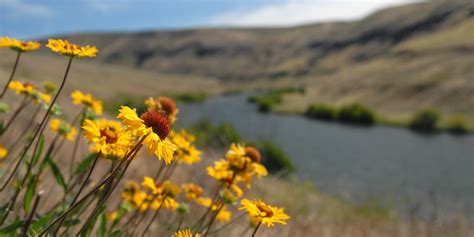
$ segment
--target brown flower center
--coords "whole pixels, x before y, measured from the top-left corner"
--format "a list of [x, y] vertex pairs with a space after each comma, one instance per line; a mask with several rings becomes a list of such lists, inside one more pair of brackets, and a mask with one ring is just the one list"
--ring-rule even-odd
[[273, 212], [270, 208], [259, 203], [256, 205], [259, 210], [260, 211], [264, 213], [265, 213], [265, 217], [269, 217], [273, 216]]
[[157, 134], [162, 140], [166, 138], [169, 135], [170, 129], [169, 121], [166, 115], [156, 111], [149, 111], [142, 114], [141, 117], [143, 120], [146, 126], [152, 128], [153, 132]]
[[159, 97], [158, 100], [159, 104], [160, 102], [161, 107], [166, 113], [167, 115], [171, 115], [175, 113], [177, 108], [175, 103], [174, 100], [168, 97]]
[[110, 144], [112, 143], [116, 143], [118, 139], [118, 137], [114, 129], [112, 128], [105, 128], [100, 130], [100, 136], [106, 138], [106, 142]]
[[256, 148], [252, 147], [245, 147], [245, 151], [246, 155], [247, 156], [254, 162], [255, 162], [259, 163], [261, 159], [261, 155], [259, 151]]

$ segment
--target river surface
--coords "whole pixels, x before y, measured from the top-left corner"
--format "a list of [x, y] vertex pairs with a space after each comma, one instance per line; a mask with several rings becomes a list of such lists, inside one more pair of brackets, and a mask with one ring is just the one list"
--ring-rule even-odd
[[391, 200], [393, 205], [415, 206], [418, 202], [425, 203], [430, 202], [431, 206], [451, 212], [460, 211], [474, 215], [474, 135], [457, 136], [446, 134], [426, 135], [415, 133], [407, 129], [381, 126], [361, 127], [308, 119], [301, 116], [259, 113], [253, 104], [247, 103], [247, 95], [239, 95], [211, 97], [201, 104], [181, 104], [178, 125], [186, 127], [203, 118], [207, 119], [213, 123], [230, 122], [245, 140], [268, 140], [280, 146], [292, 159], [297, 169], [299, 179], [311, 181], [318, 189], [347, 199], [358, 200], [365, 200], [375, 197], [380, 200]]

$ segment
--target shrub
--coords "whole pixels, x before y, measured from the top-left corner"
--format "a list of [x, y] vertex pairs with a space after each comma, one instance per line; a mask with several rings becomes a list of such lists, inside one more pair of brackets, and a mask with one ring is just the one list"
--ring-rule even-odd
[[262, 157], [262, 164], [266, 167], [269, 172], [273, 174], [280, 173], [284, 176], [286, 176], [294, 172], [295, 168], [291, 158], [279, 147], [275, 144], [271, 142], [265, 141], [260, 142], [248, 142], [247, 145], [254, 146], [258, 148], [261, 153]]
[[310, 118], [315, 118], [325, 120], [333, 120], [335, 117], [336, 113], [335, 109], [327, 105], [319, 104], [315, 104], [309, 106], [304, 115]]
[[111, 114], [115, 114], [120, 108], [121, 105], [125, 105], [130, 107], [132, 108], [136, 108], [139, 114], [144, 112], [148, 109], [144, 103], [145, 97], [135, 95], [131, 94], [122, 94], [110, 100], [105, 100], [103, 106], [105, 111]]
[[220, 124], [216, 126], [211, 123], [206, 119], [202, 119], [191, 126], [190, 131], [194, 134], [196, 134], [196, 138], [198, 143], [205, 146], [224, 147], [228, 146], [231, 143], [236, 143], [241, 141], [240, 136], [234, 127], [230, 124], [225, 122]]
[[421, 111], [417, 112], [409, 124], [409, 127], [414, 130], [425, 132], [430, 132], [434, 131], [437, 127], [438, 119], [439, 121], [440, 116], [438, 112], [433, 110], [426, 109]]
[[188, 93], [183, 93], [171, 94], [170, 97], [174, 99], [176, 102], [181, 103], [200, 103], [204, 102], [207, 98], [207, 93], [203, 92], [186, 92]]
[[467, 121], [465, 117], [459, 116], [454, 116], [456, 117], [452, 117], [448, 123], [447, 130], [452, 133], [455, 134], [463, 134], [468, 132], [468, 130]]
[[280, 93], [276, 93], [270, 92], [272, 93], [267, 93], [262, 95], [252, 96], [248, 98], [248, 101], [256, 104], [257, 106], [258, 111], [263, 112], [269, 112], [272, 110], [273, 106], [282, 102], [281, 94]]
[[373, 124], [375, 121], [375, 116], [374, 112], [364, 106], [360, 104], [355, 103], [350, 105], [344, 106], [340, 109], [337, 116], [339, 121], [344, 122], [358, 124], [369, 125]]

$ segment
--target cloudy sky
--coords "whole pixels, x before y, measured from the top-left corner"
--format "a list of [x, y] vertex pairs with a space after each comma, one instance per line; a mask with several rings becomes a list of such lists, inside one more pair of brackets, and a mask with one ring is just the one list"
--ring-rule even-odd
[[75, 32], [106, 31], [135, 31], [151, 29], [177, 29], [197, 27], [237, 26], [288, 26], [306, 23], [334, 20], [350, 20], [360, 18], [378, 9], [413, 2], [415, 0], [0, 0], [0, 36], [18, 37], [22, 39]]

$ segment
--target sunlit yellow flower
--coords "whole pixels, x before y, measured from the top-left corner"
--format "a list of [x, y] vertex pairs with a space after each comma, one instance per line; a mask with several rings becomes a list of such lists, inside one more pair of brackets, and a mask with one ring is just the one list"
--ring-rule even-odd
[[162, 112], [167, 115], [169, 119], [171, 124], [175, 122], [176, 121], [176, 117], [179, 112], [179, 111], [174, 100], [168, 97], [163, 96], [155, 99], [151, 97], [146, 100], [145, 103], [147, 105], [148, 111], [153, 111]]
[[48, 94], [40, 92], [34, 85], [27, 82], [23, 83], [18, 81], [11, 81], [8, 86], [9, 89], [14, 90], [17, 94], [21, 94], [27, 96], [32, 99], [35, 103], [42, 103], [49, 104], [51, 100], [51, 96]]
[[[145, 176], [143, 181], [142, 186], [154, 195], [148, 195], [149, 199], [150, 199], [156, 203], [152, 208], [155, 209], [159, 207], [160, 205], [164, 203], [164, 207], [173, 210], [177, 208], [178, 204], [174, 199], [180, 192], [180, 188], [176, 185], [167, 180], [161, 184], [153, 182], [155, 181], [151, 177]], [[151, 201], [145, 199], [142, 201], [146, 201], [150, 202]]]
[[222, 159], [214, 162], [214, 167], [207, 167], [207, 169], [208, 175], [216, 179], [217, 180], [223, 181], [228, 179], [232, 179], [233, 175], [233, 171], [230, 169], [230, 165], [229, 164], [226, 160]]
[[232, 216], [232, 212], [229, 211], [225, 205], [219, 212], [216, 217], [216, 219], [222, 223], [224, 223], [230, 220], [231, 216]]
[[2, 159], [6, 157], [8, 153], [8, 151], [1, 143], [0, 146], [0, 159]]
[[32, 51], [37, 49], [41, 46], [38, 42], [28, 41], [21, 41], [16, 39], [5, 37], [1, 37], [0, 40], [0, 48], [9, 48], [16, 51], [23, 52]]
[[55, 132], [56, 132], [62, 136], [66, 137], [69, 140], [74, 140], [74, 137], [76, 133], [76, 129], [73, 127], [68, 123], [62, 120], [58, 119], [52, 119], [50, 123], [50, 128]]
[[153, 111], [149, 111], [142, 114], [139, 118], [136, 111], [126, 106], [122, 106], [117, 117], [124, 123], [133, 134], [139, 137], [146, 136], [145, 140], [142, 142], [146, 146], [149, 153], [154, 153], [159, 160], [164, 159], [166, 164], [170, 164], [173, 159], [173, 154], [177, 147], [170, 141], [168, 137], [170, 130], [169, 122], [165, 115], [159, 112]]
[[102, 101], [93, 98], [91, 94], [84, 94], [78, 90], [76, 90], [71, 93], [71, 97], [73, 101], [73, 104], [79, 105], [80, 104], [84, 105], [93, 110], [95, 114], [100, 115], [103, 113]]
[[81, 46], [71, 43], [66, 40], [58, 39], [48, 39], [48, 43], [46, 47], [50, 48], [52, 51], [62, 55], [73, 57], [81, 58], [84, 57], [95, 57], [98, 51], [96, 47], [87, 45], [88, 46]]
[[[193, 234], [192, 234], [191, 230], [187, 229], [183, 229], [185, 230], [180, 230], [174, 233], [171, 237], [193, 237]], [[194, 236], [195, 237], [201, 237], [201, 234], [197, 233]]]
[[199, 198], [200, 198], [203, 193], [203, 188], [200, 186], [194, 183], [185, 183], [187, 184], [182, 184], [182, 188], [183, 188], [186, 199], [190, 201], [193, 201]]
[[96, 121], [85, 119], [82, 127], [84, 131], [84, 137], [88, 140], [93, 143], [92, 148], [92, 152], [101, 152], [105, 157], [110, 156], [118, 158], [123, 158], [131, 146], [134, 140], [130, 132], [123, 129], [122, 124], [119, 122], [111, 120], [100, 120]]
[[249, 216], [256, 219], [263, 224], [269, 227], [273, 227], [274, 223], [278, 223], [286, 225], [286, 220], [290, 218], [289, 216], [284, 213], [284, 209], [271, 206], [265, 203], [260, 200], [252, 200], [244, 199], [240, 202], [242, 206], [238, 209], [247, 211]]
[[116, 220], [118, 216], [118, 212], [116, 211], [109, 211], [111, 212], [107, 212], [106, 215], [105, 214], [107, 220], [110, 221], [114, 221]]
[[179, 163], [184, 163], [190, 165], [198, 162], [202, 159], [200, 156], [202, 152], [195, 147], [192, 143], [195, 139], [192, 135], [188, 134], [184, 129], [180, 133], [170, 132], [170, 138], [172, 143], [176, 145], [176, 149], [174, 157]]
[[131, 203], [138, 192], [140, 192], [140, 185], [138, 182], [130, 180], [129, 180], [125, 182], [125, 188], [121, 196], [124, 201]]
[[24, 83], [17, 81], [11, 81], [8, 86], [9, 89], [13, 90], [18, 94], [23, 94], [28, 95], [33, 91], [35, 90], [33, 85], [29, 83], [26, 82]]
[[261, 156], [257, 149], [250, 147], [244, 147], [243, 145], [235, 144], [231, 144], [231, 149], [227, 152], [226, 157], [231, 170], [237, 173], [236, 179], [239, 181], [244, 181], [248, 187], [250, 187], [250, 183], [253, 175], [255, 175], [260, 178], [260, 177], [269, 175], [266, 169], [260, 162]]

